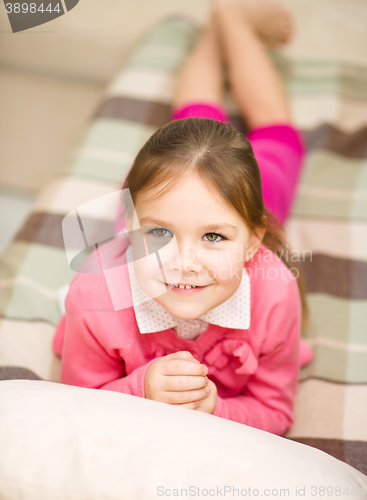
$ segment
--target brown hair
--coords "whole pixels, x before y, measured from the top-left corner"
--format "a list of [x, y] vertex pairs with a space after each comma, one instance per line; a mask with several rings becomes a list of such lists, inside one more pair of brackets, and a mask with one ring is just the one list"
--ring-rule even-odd
[[[187, 118], [172, 121], [161, 127], [153, 134], [139, 151], [125, 180], [123, 189], [129, 189], [132, 201], [135, 205], [138, 192], [155, 187], [164, 182], [168, 184], [160, 191], [159, 197], [173, 188], [183, 175], [191, 172], [199, 175], [200, 179], [210, 187], [214, 187], [228, 204], [235, 209], [242, 218], [251, 232], [257, 233], [257, 229], [266, 229], [262, 244], [279, 256], [290, 270], [297, 269], [297, 279], [302, 305], [302, 319], [301, 332], [303, 333], [308, 329], [309, 315], [301, 269], [293, 262], [293, 268], [290, 267], [285, 256], [290, 245], [285, 236], [284, 228], [265, 207], [262, 195], [260, 171], [250, 143], [243, 134], [238, 132], [231, 124], [204, 118]], [[131, 207], [126, 196], [123, 215], [131, 216]]]

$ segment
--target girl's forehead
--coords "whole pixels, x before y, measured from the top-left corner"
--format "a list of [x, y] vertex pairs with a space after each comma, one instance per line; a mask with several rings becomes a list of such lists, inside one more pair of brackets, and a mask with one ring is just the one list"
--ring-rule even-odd
[[170, 227], [196, 228], [200, 230], [207, 227], [215, 229], [221, 227], [233, 232], [243, 229], [247, 226], [236, 210], [225, 201], [219, 193], [212, 189], [200, 180], [196, 181], [190, 179], [172, 187], [162, 194], [163, 185], [140, 192], [136, 198], [135, 207], [139, 219], [142, 225], [160, 225]]
[[173, 200], [186, 199], [193, 199], [197, 202], [204, 198], [208, 202], [225, 206], [226, 204], [221, 194], [217, 191], [215, 187], [206, 183], [197, 175], [186, 175], [179, 179], [169, 180], [162, 182], [156, 186], [142, 190], [137, 194], [136, 201], [142, 203], [147, 203], [156, 205], [169, 203]]

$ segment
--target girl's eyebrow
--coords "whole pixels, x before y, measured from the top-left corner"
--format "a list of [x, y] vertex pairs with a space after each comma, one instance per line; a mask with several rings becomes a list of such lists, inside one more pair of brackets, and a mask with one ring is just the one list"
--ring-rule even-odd
[[[206, 230], [208, 232], [223, 231], [225, 230], [238, 231], [237, 227], [228, 223], [221, 224], [211, 224], [213, 225], [203, 227], [202, 230]], [[170, 227], [174, 225], [169, 222], [153, 218], [149, 216], [147, 216], [140, 219], [139, 221], [141, 225], [156, 225]]]

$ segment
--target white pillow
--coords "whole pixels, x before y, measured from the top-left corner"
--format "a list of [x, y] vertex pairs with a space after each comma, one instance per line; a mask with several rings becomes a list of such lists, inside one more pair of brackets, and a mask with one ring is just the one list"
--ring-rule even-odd
[[[72, 500], [145, 500], [178, 496], [182, 498], [208, 497], [241, 498], [252, 496], [286, 496], [293, 499], [305, 493], [304, 498], [319, 498], [319, 492], [324, 491], [327, 498], [349, 498], [345, 495], [346, 487], [354, 500], [364, 499], [359, 493], [362, 488], [367, 492], [367, 477], [352, 467], [317, 449], [237, 423], [210, 415], [111, 391], [82, 388], [44, 381], [13, 380], [0, 382], [0, 499], [5, 500]], [[280, 489], [289, 489], [289, 494], [281, 493]]]

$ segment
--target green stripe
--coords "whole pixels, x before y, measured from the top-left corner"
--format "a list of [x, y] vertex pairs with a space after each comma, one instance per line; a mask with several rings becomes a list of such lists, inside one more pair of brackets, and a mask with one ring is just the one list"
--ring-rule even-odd
[[[30, 245], [22, 242], [14, 242], [11, 248], [19, 255], [24, 255], [20, 263], [17, 272], [14, 268], [14, 277], [21, 279], [23, 278], [31, 280], [30, 284], [20, 282], [8, 287], [2, 288], [2, 294], [7, 297], [6, 308], [3, 307], [2, 314], [8, 318], [25, 320], [44, 319], [56, 324], [60, 315], [57, 298], [47, 297], [47, 291], [52, 294], [65, 284], [70, 283], [75, 273], [68, 265], [65, 250], [41, 245], [34, 243]], [[46, 290], [39, 290], [38, 287], [44, 288]]]
[[337, 95], [339, 98], [342, 97], [359, 100], [367, 100], [367, 67], [351, 64], [341, 61], [292, 59], [276, 53], [271, 52], [270, 55], [282, 78], [288, 92], [293, 95], [305, 95], [309, 96], [317, 94]]
[[188, 51], [196, 40], [202, 30], [189, 21], [181, 18], [163, 20], [163, 21], [154, 26], [147, 33], [135, 49], [132, 54], [127, 63], [144, 49], [145, 46], [162, 46], [179, 48], [183, 51]]
[[[1, 261], [4, 270], [1, 274], [1, 279], [20, 279], [31, 280], [31, 284], [19, 283], [0, 286], [0, 310], [2, 315], [8, 318], [25, 320], [30, 319], [43, 319], [53, 322], [57, 321], [59, 313], [56, 298], [46, 296], [48, 291], [53, 293], [65, 284], [70, 282], [75, 274], [68, 266], [65, 250], [33, 243], [15, 241], [3, 255]], [[46, 290], [46, 295], [38, 289], [38, 285]]]
[[320, 197], [307, 195], [299, 193], [297, 197], [291, 213], [296, 216], [309, 216], [315, 218], [320, 218], [325, 217], [337, 219], [337, 218], [348, 219], [356, 221], [367, 221], [367, 201], [359, 200], [338, 200], [328, 199]]
[[172, 72], [177, 72], [184, 62], [187, 56], [187, 52], [180, 52], [174, 53], [173, 50], [171, 55], [165, 54], [163, 50], [159, 53], [159, 46], [156, 51], [148, 50], [137, 55], [130, 61], [128, 67], [131, 68], [142, 68], [145, 70], [153, 69], [156, 71], [161, 71], [165, 73]]
[[[306, 341], [321, 337], [342, 344], [359, 346], [367, 348], [367, 342], [365, 332], [365, 326], [367, 322], [367, 300], [350, 300], [333, 297], [323, 294], [308, 294], [307, 298], [310, 309], [310, 328], [304, 337]], [[301, 370], [300, 381], [311, 376], [323, 378], [334, 381], [353, 383], [367, 382], [367, 351], [349, 351], [342, 346], [320, 345], [313, 345], [314, 359], [312, 363]]]
[[[29, 243], [12, 242], [2, 254], [0, 260], [0, 279], [5, 281], [13, 279], [18, 273], [18, 269], [25, 257], [31, 246]], [[0, 288], [0, 315], [5, 316], [9, 304], [12, 296], [12, 285], [5, 286], [1, 285]]]
[[[82, 152], [72, 163], [66, 166], [61, 173], [109, 182], [119, 184], [130, 168], [135, 157], [138, 152], [156, 129], [156, 128], [130, 121], [102, 118], [97, 120], [91, 125], [82, 147], [83, 150], [97, 150], [102, 154], [101, 158], [96, 159], [88, 157], [84, 157]], [[113, 158], [109, 158], [110, 153], [118, 155], [128, 155], [126, 159]], [[106, 151], [106, 159], [103, 159], [103, 152]]]
[[295, 76], [287, 78], [284, 81], [287, 92], [293, 96], [304, 95], [311, 97], [318, 95], [326, 95], [331, 96], [336, 95], [340, 98], [346, 98], [361, 101], [367, 101], [367, 80], [362, 80], [345, 75], [325, 77], [320, 76], [316, 77], [311, 75], [308, 77], [299, 77]]
[[[323, 189], [335, 189], [344, 192], [348, 191], [357, 195], [360, 191], [364, 196], [367, 191], [367, 161], [358, 159], [347, 158], [329, 151], [320, 149], [307, 154], [301, 176], [300, 186], [320, 188]], [[303, 193], [300, 188], [292, 210], [293, 215], [347, 218], [358, 220], [367, 220], [367, 200], [354, 198], [347, 199], [331, 198], [322, 197], [322, 195]]]
[[[195, 27], [189, 22], [182, 19], [175, 19], [168, 22], [163, 22], [156, 26], [145, 36], [143, 40], [127, 61], [125, 68], [137, 67], [158, 69], [171, 72], [176, 72], [182, 65], [188, 53], [196, 43], [200, 35], [200, 30]], [[161, 46], [164, 50], [160, 53], [158, 53]], [[166, 48], [171, 49], [169, 53]], [[156, 55], [153, 54], [156, 50]]]
[[86, 135], [82, 145], [83, 149], [86, 148], [107, 149], [105, 150], [120, 153], [128, 153], [132, 155], [138, 150], [140, 144], [145, 138], [150, 136], [155, 129], [144, 124], [125, 120], [117, 120], [110, 118], [99, 118], [92, 123]]
[[16, 241], [11, 243], [1, 255], [0, 262], [0, 280], [6, 280], [13, 277], [17, 273], [20, 263], [25, 259], [26, 255], [30, 248], [30, 243], [26, 242], [18, 242]]
[[362, 80], [367, 80], [367, 65], [365, 64], [358, 63], [340, 58], [336, 59], [325, 59], [301, 57], [294, 58], [273, 50], [269, 50], [268, 53], [274, 64], [283, 72], [289, 74], [294, 73], [298, 73], [298, 74], [315, 72], [327, 74], [332, 74], [336, 76], [349, 74]]
[[308, 365], [301, 369], [299, 377], [299, 381], [312, 377], [325, 379], [333, 382], [348, 383], [367, 383], [367, 358], [366, 353], [348, 353], [325, 346], [313, 346], [314, 360]]
[[19, 267], [17, 275], [26, 277], [34, 281], [42, 287], [54, 291], [66, 284], [70, 282], [76, 272], [71, 270], [68, 264], [65, 249], [57, 248], [34, 243], [28, 247], [30, 248]]
[[314, 354], [314, 358], [312, 362], [300, 370], [299, 381], [305, 380], [305, 379], [310, 377], [321, 378], [336, 382], [352, 382], [347, 377], [347, 363], [348, 355], [345, 351], [341, 351], [320, 345], [318, 346], [311, 346]]
[[349, 354], [347, 362], [346, 371], [346, 381], [349, 382], [363, 383], [367, 383], [367, 357], [366, 353], [352, 353], [354, 354]]
[[20, 285], [16, 285], [12, 291], [12, 299], [6, 311], [6, 316], [8, 319], [21, 320], [43, 320], [51, 323], [56, 326], [61, 317], [61, 312], [60, 312], [57, 300], [46, 297], [34, 289]]
[[308, 153], [304, 166], [301, 181], [302, 185], [343, 190], [367, 190], [367, 160], [347, 158], [332, 152], [321, 149]]
[[304, 338], [313, 339], [320, 337], [343, 343], [350, 343], [367, 347], [367, 342], [365, 328], [367, 321], [367, 300], [362, 300], [344, 299], [320, 293], [307, 294], [307, 299], [310, 307], [311, 325], [306, 337]]
[[[298, 59], [292, 59], [278, 53], [270, 51], [269, 53], [275, 65], [278, 69], [283, 79], [288, 92], [292, 95], [333, 95], [358, 100], [367, 100], [367, 67], [345, 61]], [[175, 73], [179, 70], [188, 54], [196, 44], [199, 39], [201, 30], [193, 26], [189, 21], [177, 19], [162, 23], [152, 29], [127, 61], [125, 68], [142, 68], [146, 70], [150, 68], [167, 73]], [[169, 53], [165, 50], [169, 48]]]

